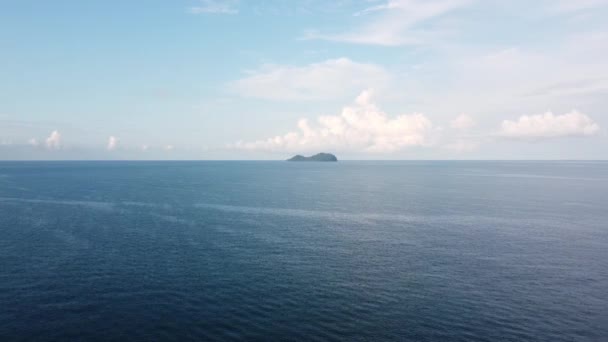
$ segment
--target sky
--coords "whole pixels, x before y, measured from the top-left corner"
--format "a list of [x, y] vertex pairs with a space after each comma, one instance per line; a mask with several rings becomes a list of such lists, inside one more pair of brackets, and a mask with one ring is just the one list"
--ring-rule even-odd
[[293, 1], [271, 0], [115, 0], [93, 1], [67, 0], [0, 0], [0, 160], [198, 159], [285, 159], [293, 155], [332, 152], [342, 159], [608, 159], [608, 0], [379, 0]]

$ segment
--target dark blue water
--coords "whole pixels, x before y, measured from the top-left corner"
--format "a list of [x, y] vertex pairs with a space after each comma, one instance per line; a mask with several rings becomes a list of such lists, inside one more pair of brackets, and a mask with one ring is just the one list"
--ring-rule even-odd
[[4, 162], [0, 164], [0, 341], [80, 340], [236, 340], [461, 341], [608, 341], [608, 162], [350, 162], [328, 163], [244, 162]]

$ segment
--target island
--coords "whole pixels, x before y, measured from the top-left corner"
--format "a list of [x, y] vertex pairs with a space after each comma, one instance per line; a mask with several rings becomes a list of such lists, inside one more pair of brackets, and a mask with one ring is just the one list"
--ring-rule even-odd
[[298, 162], [306, 161], [321, 162], [337, 162], [338, 160], [335, 155], [328, 153], [318, 153], [318, 154], [308, 157], [303, 156], [301, 155], [297, 155], [287, 160], [287, 161]]

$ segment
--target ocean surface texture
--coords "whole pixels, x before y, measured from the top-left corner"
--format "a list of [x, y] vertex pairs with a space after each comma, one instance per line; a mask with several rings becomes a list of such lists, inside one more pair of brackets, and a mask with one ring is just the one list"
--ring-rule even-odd
[[0, 162], [0, 341], [89, 340], [259, 340], [276, 341], [329, 340], [360, 341], [608, 341], [608, 162], [355, 162], [332, 163], [229, 162]]

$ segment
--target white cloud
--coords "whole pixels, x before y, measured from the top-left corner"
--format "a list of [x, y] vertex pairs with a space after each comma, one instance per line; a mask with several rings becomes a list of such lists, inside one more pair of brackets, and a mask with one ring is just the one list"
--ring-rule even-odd
[[476, 118], [491, 117], [501, 121], [506, 115], [525, 112], [540, 113], [549, 106], [564, 113], [571, 108], [584, 108], [591, 113], [604, 109], [608, 91], [608, 65], [602, 57], [608, 54], [608, 33], [571, 34], [558, 43], [541, 48], [521, 46], [477, 48], [447, 46], [442, 52], [442, 56], [408, 73], [408, 77], [401, 78], [392, 84], [393, 88], [402, 88], [401, 93], [407, 93], [409, 103], [420, 103], [423, 111], [430, 113], [451, 112], [456, 108], [464, 110]]
[[475, 123], [474, 119], [470, 116], [466, 114], [461, 114], [455, 119], [451, 121], [450, 126], [455, 129], [461, 130], [465, 130], [469, 129], [475, 125]]
[[450, 126], [451, 130], [447, 130], [446, 133], [449, 143], [443, 145], [442, 147], [456, 153], [465, 153], [477, 150], [479, 143], [479, 137], [472, 136], [468, 135], [469, 130], [475, 126], [476, 122], [472, 117], [466, 114], [461, 114], [450, 122]]
[[465, 153], [474, 151], [478, 148], [479, 144], [476, 142], [470, 140], [462, 139], [458, 139], [450, 144], [444, 145], [444, 148], [457, 153]]
[[573, 12], [586, 10], [590, 10], [606, 6], [608, 6], [608, 0], [559, 0], [553, 3], [553, 9], [559, 12]]
[[224, 0], [200, 0], [200, 5], [189, 8], [189, 12], [195, 14], [234, 14], [238, 13], [236, 6], [236, 1]]
[[39, 142], [36, 138], [32, 138], [28, 140], [28, 145], [35, 147], [37, 147], [41, 144]]
[[337, 58], [300, 67], [294, 66], [266, 65], [257, 70], [251, 71], [247, 77], [231, 83], [230, 88], [245, 97], [249, 97], [276, 100], [309, 100], [334, 98], [341, 95], [350, 94], [358, 89], [369, 87], [381, 88], [389, 82], [391, 75], [382, 67], [374, 64], [358, 63], [346, 58]]
[[45, 142], [48, 149], [57, 150], [55, 149], [60, 149], [62, 146], [62, 138], [60, 133], [56, 130], [54, 130], [46, 140]]
[[[366, 24], [352, 31], [333, 34], [326, 34], [315, 32], [308, 32], [302, 39], [315, 39], [362, 44], [393, 46], [416, 44], [420, 44], [435, 35], [430, 28], [422, 28], [423, 24], [427, 24], [432, 20], [471, 3], [471, 0], [388, 0], [383, 4], [370, 7], [354, 14], [366, 19], [368, 14], [372, 17]], [[379, 15], [370, 15], [380, 11]]]
[[430, 120], [422, 114], [400, 115], [394, 118], [390, 117], [373, 103], [371, 91], [364, 91], [356, 100], [354, 105], [345, 107], [340, 115], [330, 116], [319, 116], [316, 125], [311, 125], [306, 118], [298, 121], [299, 131], [293, 131], [283, 135], [263, 140], [251, 142], [239, 142], [233, 147], [249, 150], [285, 151], [301, 152], [338, 151], [345, 151], [375, 153], [389, 153], [399, 151], [409, 147], [431, 145], [435, 130]]
[[165, 145], [164, 148], [165, 151], [172, 151], [176, 148], [172, 145]]
[[535, 139], [552, 138], [574, 136], [593, 136], [599, 131], [600, 127], [588, 116], [577, 111], [573, 111], [566, 114], [558, 115], [548, 112], [542, 115], [522, 116], [516, 121], [505, 120], [502, 124], [500, 135], [508, 138], [525, 139]]
[[574, 79], [539, 87], [524, 95], [533, 96], [553, 96], [553, 97], [582, 95], [608, 93], [608, 78], [602, 78]]
[[118, 138], [114, 136], [110, 136], [108, 139], [107, 148], [107, 150], [112, 151], [117, 149], [119, 143], [119, 139]]
[[149, 145], [144, 144], [144, 145], [141, 146], [141, 150], [144, 151], [148, 151], [149, 149]]

